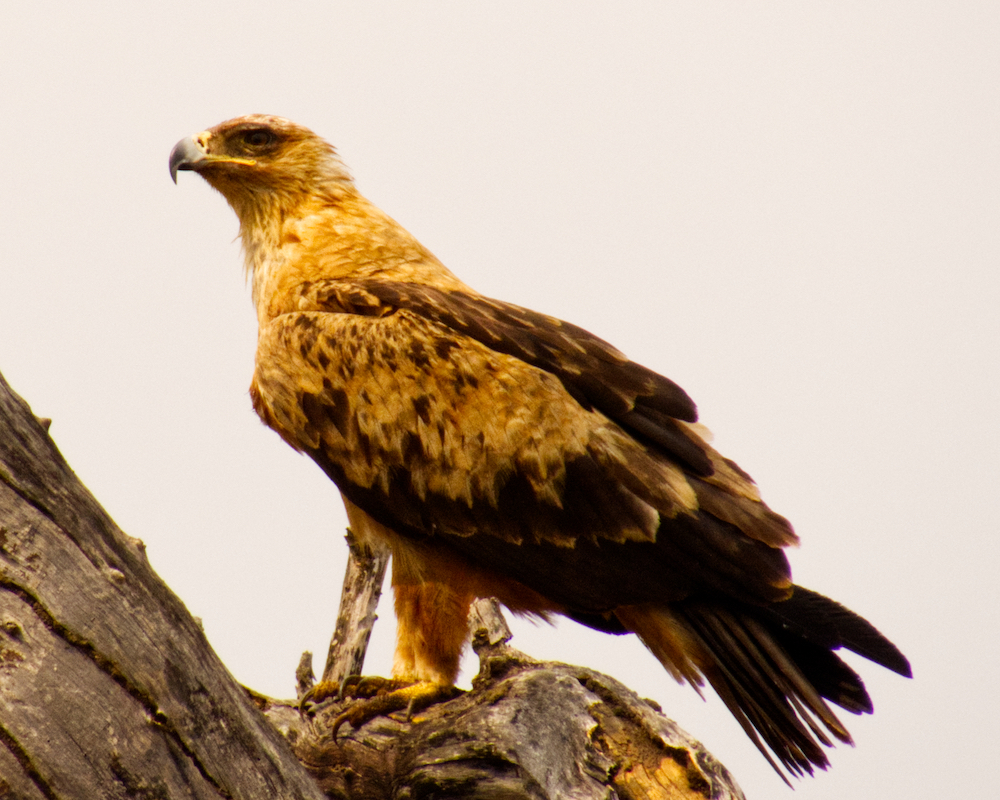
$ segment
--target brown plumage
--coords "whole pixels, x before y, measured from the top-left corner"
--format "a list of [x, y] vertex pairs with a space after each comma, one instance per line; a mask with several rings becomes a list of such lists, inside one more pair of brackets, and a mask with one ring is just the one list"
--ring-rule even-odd
[[782, 548], [798, 541], [789, 523], [766, 507], [749, 475], [713, 450], [701, 433], [692, 400], [675, 383], [629, 360], [612, 346], [571, 324], [481, 295], [461, 282], [413, 237], [359, 194], [332, 147], [306, 129], [281, 118], [255, 115], [226, 122], [180, 142], [171, 155], [170, 170], [195, 169], [228, 200], [238, 216], [259, 322], [259, 341], [251, 394], [255, 411], [294, 448], [312, 457], [341, 490], [354, 532], [383, 541], [391, 548], [398, 634], [393, 676], [447, 685], [456, 679], [470, 604], [475, 597], [494, 596], [515, 612], [543, 616], [561, 614], [611, 634], [635, 632], [672, 675], [697, 687], [707, 678], [767, 759], [798, 775], [828, 763], [820, 744], [851, 739], [825, 700], [857, 713], [872, 711], [861, 679], [832, 652], [842, 646], [904, 675], [911, 674], [905, 657], [865, 620], [825, 597], [793, 585]]

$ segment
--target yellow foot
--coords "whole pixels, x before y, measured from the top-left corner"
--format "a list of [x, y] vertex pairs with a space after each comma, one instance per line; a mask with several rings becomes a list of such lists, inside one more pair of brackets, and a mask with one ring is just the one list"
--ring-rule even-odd
[[456, 687], [429, 682], [414, 682], [376, 677], [349, 676], [340, 686], [318, 683], [303, 699], [303, 704], [308, 699], [315, 703], [335, 694], [340, 698], [351, 698], [355, 701], [334, 720], [331, 733], [334, 740], [340, 727], [347, 721], [355, 730], [372, 719], [405, 709], [407, 722], [415, 714], [434, 704], [452, 699], [463, 692]]
[[324, 702], [332, 698], [338, 701], [350, 698], [369, 698], [413, 685], [412, 681], [384, 678], [376, 676], [365, 677], [358, 675], [349, 675], [342, 682], [330, 681], [320, 681], [313, 685], [301, 698], [299, 704], [299, 711], [303, 713], [311, 711]]
[[319, 681], [312, 686], [309, 690], [304, 693], [299, 702], [299, 713], [305, 713], [312, 706], [318, 705], [325, 700], [339, 695], [340, 685], [334, 681]]

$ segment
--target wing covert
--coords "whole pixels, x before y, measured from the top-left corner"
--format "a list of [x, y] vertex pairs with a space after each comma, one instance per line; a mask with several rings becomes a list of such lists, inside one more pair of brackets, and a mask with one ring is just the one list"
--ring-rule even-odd
[[446, 290], [422, 284], [373, 279], [331, 280], [309, 284], [303, 291], [304, 308], [312, 307], [376, 317], [404, 308], [458, 331], [499, 353], [512, 356], [558, 377], [568, 393], [586, 409], [596, 408], [647, 443], [661, 448], [694, 475], [711, 476], [714, 467], [701, 439], [683, 423], [697, 420], [696, 406], [684, 390], [673, 381], [629, 359], [611, 344], [579, 327], [544, 314], [470, 292]]

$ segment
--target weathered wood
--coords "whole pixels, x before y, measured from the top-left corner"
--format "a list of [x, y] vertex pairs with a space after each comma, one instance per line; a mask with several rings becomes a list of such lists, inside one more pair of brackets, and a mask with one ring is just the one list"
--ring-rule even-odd
[[743, 796], [725, 769], [700, 745], [652, 706], [612, 678], [581, 667], [536, 662], [502, 644], [489, 645], [484, 631], [475, 644], [482, 663], [472, 691], [422, 712], [409, 723], [400, 718], [379, 718], [355, 730], [343, 727], [336, 743], [330, 740], [331, 723], [344, 706], [336, 703], [324, 706], [312, 720], [301, 717], [295, 708], [272, 701], [265, 706], [268, 718], [287, 737], [300, 760], [315, 777], [328, 797], [364, 800], [415, 797], [494, 798], [544, 800], [621, 798], [625, 800], [742, 800]]
[[338, 683], [348, 676], [361, 674], [372, 628], [377, 617], [375, 612], [380, 598], [389, 556], [388, 549], [376, 550], [356, 540], [349, 528], [346, 537], [349, 550], [349, 557], [344, 579], [340, 607], [322, 678], [324, 682]]
[[269, 725], [215, 655], [196, 622], [148, 565], [142, 543], [123, 534], [67, 466], [42, 424], [0, 376], [0, 796], [35, 798], [92, 798], [142, 796], [189, 798], [321, 798], [315, 783], [297, 763], [284, 740]]
[[474, 602], [470, 611], [469, 625], [471, 637], [479, 636], [485, 644], [494, 645], [504, 644], [510, 641], [513, 635], [504, 617], [497, 600], [493, 598], [480, 598]]

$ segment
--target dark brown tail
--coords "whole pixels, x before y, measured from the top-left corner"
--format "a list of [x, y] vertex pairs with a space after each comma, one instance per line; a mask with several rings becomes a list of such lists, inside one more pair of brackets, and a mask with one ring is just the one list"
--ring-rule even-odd
[[763, 608], [723, 601], [691, 600], [665, 607], [637, 606], [615, 612], [625, 626], [636, 633], [671, 673], [698, 686], [703, 674], [771, 765], [785, 778], [779, 764], [792, 775], [812, 774], [814, 767], [826, 768], [829, 762], [821, 745], [833, 746], [829, 735], [849, 744], [852, 738], [825, 701], [830, 701], [855, 714], [872, 712], [872, 704], [860, 677], [832, 651], [844, 647], [906, 677], [912, 676], [909, 663], [899, 650], [863, 618], [830, 599], [797, 585], [789, 599]]

